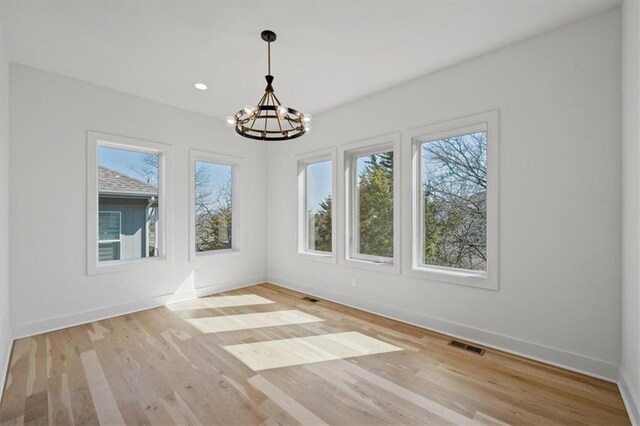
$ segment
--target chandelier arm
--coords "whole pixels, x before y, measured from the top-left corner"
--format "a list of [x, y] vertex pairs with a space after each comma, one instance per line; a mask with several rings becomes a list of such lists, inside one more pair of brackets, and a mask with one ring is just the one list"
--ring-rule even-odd
[[273, 91], [272, 94], [272, 95], [277, 103], [278, 107], [279, 106], [283, 105], [281, 103]]
[[295, 126], [294, 125], [289, 117], [287, 115], [287, 120], [293, 131], [294, 130], [298, 128]]
[[[283, 131], [281, 123], [280, 117], [279, 117], [275, 119], [277, 120], [276, 121], [280, 130], [280, 132], [284, 132]], [[276, 107], [276, 116], [278, 116], [278, 112], [277, 109], [280, 105], [279, 102], [278, 105]], [[272, 96], [276, 101], [277, 103], [277, 98], [273, 92], [272, 94]]]
[[[256, 121], [258, 117], [259, 111], [256, 111], [252, 119], [252, 124], [250, 128], [251, 129], [253, 129], [256, 123]], [[267, 92], [265, 92], [260, 100], [258, 101], [257, 106], [259, 107], [263, 102], [267, 95]]]
[[258, 102], [257, 102], [256, 106], [258, 106], [262, 105], [262, 104], [265, 100], [268, 94], [268, 92], [265, 92]]

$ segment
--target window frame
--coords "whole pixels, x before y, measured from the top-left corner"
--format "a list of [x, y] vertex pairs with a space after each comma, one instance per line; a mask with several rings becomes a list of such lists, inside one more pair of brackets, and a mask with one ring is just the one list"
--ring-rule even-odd
[[[355, 142], [341, 146], [342, 169], [344, 174], [344, 230], [344, 255], [341, 260], [342, 265], [381, 272], [396, 274], [400, 274], [401, 246], [401, 237], [400, 233], [401, 213], [401, 152], [400, 133], [393, 133]], [[357, 157], [392, 151], [394, 152], [393, 166], [393, 258], [389, 258], [356, 253], [357, 240], [359, 235], [355, 233], [359, 227], [356, 215], [358, 197], [355, 196], [357, 192]]]
[[[410, 145], [411, 175], [411, 237], [409, 241], [411, 254], [406, 275], [430, 280], [494, 290], [498, 290], [499, 286], [498, 278], [499, 272], [498, 267], [499, 255], [498, 251], [499, 231], [499, 185], [498, 162], [499, 156], [498, 111], [492, 111], [479, 114], [410, 130], [405, 133], [405, 137]], [[477, 271], [432, 265], [423, 264], [424, 243], [424, 209], [422, 181], [422, 145], [445, 138], [473, 133], [486, 130], [487, 136], [487, 257], [486, 271]]]
[[[210, 256], [219, 256], [239, 254], [241, 251], [241, 240], [240, 217], [238, 189], [238, 182], [239, 170], [243, 162], [243, 158], [234, 156], [221, 154], [195, 149], [190, 149], [189, 152], [189, 255], [190, 262], [194, 262], [200, 259], [205, 259]], [[232, 219], [231, 224], [232, 228], [231, 245], [229, 249], [212, 250], [200, 252], [196, 252], [195, 199], [195, 180], [196, 162], [205, 162], [220, 165], [230, 166], [232, 168], [231, 175], [232, 182], [231, 186], [232, 196]]]
[[[87, 254], [87, 275], [93, 275], [118, 272], [154, 266], [170, 264], [172, 260], [171, 207], [170, 193], [168, 187], [171, 177], [171, 145], [163, 143], [98, 132], [89, 130], [87, 134], [87, 203], [86, 207], [87, 217], [86, 228]], [[99, 238], [98, 220], [99, 208], [98, 176], [99, 158], [98, 151], [99, 147], [104, 147], [158, 155], [159, 159], [158, 166], [158, 256], [100, 262], [98, 250]]]
[[[299, 258], [328, 263], [336, 263], [337, 259], [337, 241], [338, 239], [337, 230], [337, 151], [335, 147], [332, 148], [314, 151], [298, 155], [297, 160], [298, 198], [297, 254]], [[332, 252], [325, 252], [308, 250], [308, 242], [307, 199], [307, 165], [325, 161], [330, 161], [331, 165], [332, 214]]]

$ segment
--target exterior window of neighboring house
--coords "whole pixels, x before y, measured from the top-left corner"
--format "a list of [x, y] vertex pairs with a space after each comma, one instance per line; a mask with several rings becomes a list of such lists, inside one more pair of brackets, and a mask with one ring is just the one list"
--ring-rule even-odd
[[344, 152], [347, 202], [346, 207], [347, 219], [346, 228], [347, 244], [346, 259], [351, 265], [388, 272], [399, 273], [400, 269], [398, 256], [399, 246], [399, 183], [399, 150], [400, 138], [397, 133], [347, 145]]
[[497, 289], [498, 199], [498, 163], [497, 113], [493, 112], [442, 123], [409, 132], [412, 142], [414, 175], [413, 214], [413, 257], [411, 273], [440, 281]]
[[88, 131], [87, 136], [87, 204], [86, 237], [87, 275], [157, 267], [152, 265], [171, 263], [171, 205], [166, 183], [171, 181], [170, 171], [171, 145], [162, 143]]
[[196, 253], [233, 249], [233, 166], [195, 159], [194, 182], [195, 189], [194, 206], [195, 212], [195, 247]]
[[120, 259], [121, 229], [121, 212], [117, 211], [99, 211], [99, 217], [98, 238], [99, 244], [99, 248], [98, 252], [100, 261], [112, 260], [116, 260]]
[[134, 259], [159, 256], [158, 242], [159, 164], [160, 158], [159, 154], [101, 146], [98, 149], [98, 201], [99, 227], [98, 258], [100, 262]]

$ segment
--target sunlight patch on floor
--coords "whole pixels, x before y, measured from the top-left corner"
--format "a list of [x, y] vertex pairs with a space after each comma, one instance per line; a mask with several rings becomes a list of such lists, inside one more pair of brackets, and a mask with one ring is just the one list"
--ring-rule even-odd
[[175, 311], [179, 311], [201, 309], [219, 308], [267, 304], [276, 303], [272, 301], [257, 295], [248, 294], [246, 295], [222, 296], [216, 296], [206, 297], [174, 303], [166, 305], [168, 309]]
[[232, 354], [254, 371], [326, 361], [389, 352], [401, 351], [402, 349], [382, 341], [357, 332], [345, 332], [315, 336], [224, 346], [222, 347]]
[[291, 325], [324, 321], [321, 319], [297, 310], [289, 310], [285, 311], [278, 311], [259, 313], [244, 314], [185, 319], [191, 324], [203, 333], [211, 333], [240, 330], [279, 326]]

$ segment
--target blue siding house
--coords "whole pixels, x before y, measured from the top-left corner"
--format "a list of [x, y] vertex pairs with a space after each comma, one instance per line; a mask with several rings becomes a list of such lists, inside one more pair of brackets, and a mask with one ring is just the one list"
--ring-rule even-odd
[[158, 252], [157, 230], [158, 216], [158, 187], [135, 178], [104, 167], [99, 167], [98, 175], [99, 193], [99, 222], [98, 233], [100, 261], [109, 261], [140, 258], [157, 256]]

